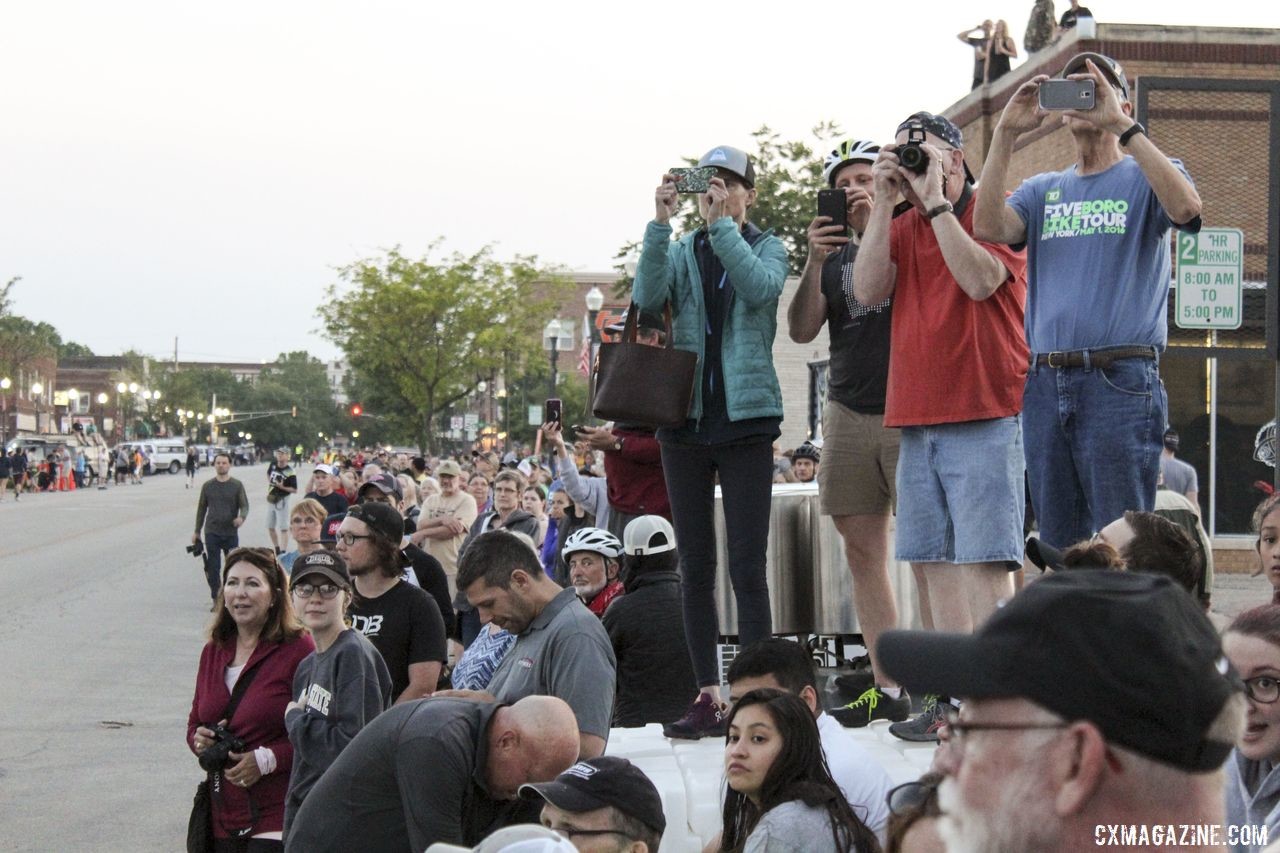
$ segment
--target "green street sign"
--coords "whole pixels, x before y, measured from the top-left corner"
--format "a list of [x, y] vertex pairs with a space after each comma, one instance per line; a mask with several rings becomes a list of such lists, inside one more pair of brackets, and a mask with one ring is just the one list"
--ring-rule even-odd
[[1243, 232], [1238, 228], [1205, 228], [1196, 234], [1177, 232], [1177, 256], [1175, 322], [1178, 327], [1188, 329], [1230, 330], [1240, 328], [1243, 318]]

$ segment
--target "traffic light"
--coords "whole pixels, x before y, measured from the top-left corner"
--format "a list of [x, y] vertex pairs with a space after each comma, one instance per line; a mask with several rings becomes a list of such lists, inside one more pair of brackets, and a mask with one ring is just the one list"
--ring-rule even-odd
[[351, 405], [350, 412], [353, 417], [360, 417], [363, 413], [363, 408], [361, 404], [356, 403]]

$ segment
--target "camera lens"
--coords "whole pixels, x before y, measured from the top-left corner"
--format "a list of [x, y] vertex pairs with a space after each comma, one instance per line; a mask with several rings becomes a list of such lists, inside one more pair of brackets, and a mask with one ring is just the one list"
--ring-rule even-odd
[[908, 143], [899, 149], [898, 154], [900, 163], [904, 168], [922, 175], [926, 171], [928, 163], [928, 154], [917, 144]]

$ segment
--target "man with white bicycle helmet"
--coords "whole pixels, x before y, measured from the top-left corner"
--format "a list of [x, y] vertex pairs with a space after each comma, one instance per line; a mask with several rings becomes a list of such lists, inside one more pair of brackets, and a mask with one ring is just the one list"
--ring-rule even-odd
[[[902, 720], [910, 713], [910, 699], [876, 667], [876, 640], [881, 632], [896, 627], [897, 610], [887, 572], [890, 517], [896, 503], [895, 478], [898, 454], [898, 430], [883, 427], [889, 358], [892, 298], [871, 306], [858, 303], [853, 294], [854, 262], [875, 201], [872, 168], [881, 148], [867, 140], [847, 139], [827, 155], [823, 174], [829, 187], [846, 191], [847, 221], [833, 224], [823, 217], [815, 218], [808, 229], [808, 259], [787, 317], [791, 340], [805, 344], [815, 339], [825, 323], [830, 337], [829, 392], [822, 419], [822, 465], [793, 461], [793, 467], [817, 467], [821, 512], [831, 517], [844, 542], [846, 558], [852, 574], [855, 611], [870, 652], [870, 667], [842, 676], [838, 684], [849, 699], [864, 700], [847, 718], [846, 725], [864, 725], [874, 719]], [[879, 199], [890, 206], [896, 199]]]
[[586, 527], [576, 531], [567, 538], [562, 549], [562, 555], [568, 570], [569, 581], [580, 598], [592, 613], [601, 618], [610, 603], [623, 592], [623, 585], [619, 578], [619, 557], [623, 550], [621, 542], [611, 533], [600, 528]]

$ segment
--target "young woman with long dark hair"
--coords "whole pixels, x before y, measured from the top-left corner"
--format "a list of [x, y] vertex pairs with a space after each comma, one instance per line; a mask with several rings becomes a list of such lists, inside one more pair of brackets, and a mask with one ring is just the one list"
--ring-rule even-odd
[[734, 706], [728, 718], [725, 758], [727, 788], [724, 801], [721, 851], [731, 853], [877, 853], [881, 849], [872, 831], [855, 815], [827, 767], [816, 722], [808, 706], [797, 696], [777, 689], [759, 689], [746, 693]]

